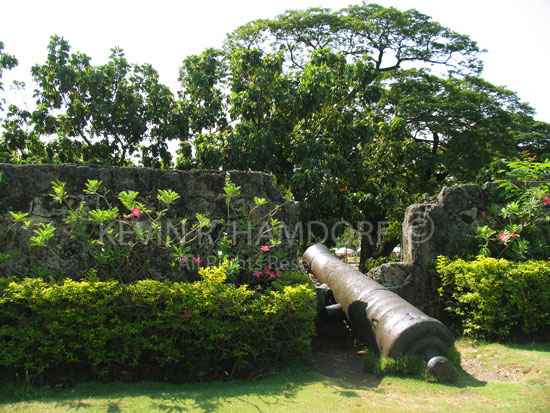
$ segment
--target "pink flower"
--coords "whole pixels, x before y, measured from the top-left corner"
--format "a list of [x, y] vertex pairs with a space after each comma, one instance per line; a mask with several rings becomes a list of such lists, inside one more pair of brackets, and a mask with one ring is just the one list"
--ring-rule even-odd
[[187, 319], [191, 319], [192, 317], [191, 312], [189, 310], [185, 309], [181, 309], [180, 312], [186, 320]]
[[269, 275], [269, 279], [280, 278], [281, 276], [280, 271], [278, 270], [276, 271], [270, 272]]
[[254, 271], [252, 274], [253, 277], [259, 278], [264, 274], [260, 271]]
[[543, 200], [541, 202], [545, 205], [550, 205], [550, 197], [547, 195], [545, 195]]
[[125, 218], [128, 218], [135, 217], [139, 219], [141, 215], [141, 214], [140, 210], [137, 208], [133, 208], [131, 211], [131, 213], [127, 215], [125, 215]]
[[261, 250], [264, 252], [268, 252], [270, 251], [270, 247], [266, 245], [262, 245], [264, 246], [261, 246]]
[[519, 236], [516, 233], [512, 232], [508, 232], [506, 233], [500, 233], [498, 236], [498, 240], [505, 243], [506, 242], [511, 238], [515, 238]]
[[181, 263], [184, 264], [188, 263], [189, 261], [189, 257], [185, 256], [181, 259]]
[[205, 262], [203, 261], [205, 260], [200, 257], [192, 257], [194, 265], [195, 264], [199, 264], [203, 262]]

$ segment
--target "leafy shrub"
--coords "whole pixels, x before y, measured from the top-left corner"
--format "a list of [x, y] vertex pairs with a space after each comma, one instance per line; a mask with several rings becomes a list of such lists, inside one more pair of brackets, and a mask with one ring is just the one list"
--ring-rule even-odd
[[475, 337], [490, 339], [525, 338], [539, 338], [550, 337], [550, 326], [548, 322], [550, 314], [550, 263], [543, 261], [528, 261], [516, 263], [511, 261], [480, 256], [475, 261], [454, 260], [444, 257], [439, 257], [436, 265], [437, 275], [440, 285], [438, 292], [446, 310], [461, 320], [464, 334]]
[[[126, 284], [114, 280], [101, 281], [92, 277], [78, 281], [67, 279], [61, 282], [45, 281], [41, 279], [0, 279], [0, 379], [7, 380], [28, 377], [33, 381], [64, 382], [86, 379], [118, 380], [149, 379], [180, 381], [254, 376], [283, 362], [307, 353], [314, 330], [313, 320], [315, 315], [314, 292], [306, 276], [302, 274], [302, 284], [276, 287], [260, 292], [245, 285], [239, 286], [226, 282], [227, 272], [223, 266], [200, 269], [201, 281], [182, 283], [166, 281], [144, 280]], [[297, 279], [297, 274], [290, 274], [290, 278]]]
[[550, 255], [550, 188], [548, 181], [550, 177], [550, 161], [544, 162], [533, 162], [523, 161], [509, 162], [506, 170], [500, 171], [507, 179], [499, 180], [501, 191], [499, 195], [505, 203], [504, 205], [492, 205], [487, 212], [487, 224], [477, 228], [476, 237], [480, 240], [479, 247], [479, 255], [501, 257], [519, 261], [530, 259], [548, 259]]
[[369, 271], [382, 265], [382, 264], [394, 262], [398, 262], [401, 260], [400, 257], [394, 256], [396, 257], [390, 256], [391, 257], [381, 256], [383, 257], [373, 258], [367, 258], [365, 261], [365, 266], [363, 272], [367, 273]]
[[373, 374], [377, 376], [381, 376], [383, 375], [381, 371], [380, 364], [380, 354], [374, 351], [370, 351], [365, 354], [362, 360], [363, 367], [366, 372]]
[[366, 371], [377, 376], [381, 377], [386, 375], [419, 377], [429, 382], [454, 382], [456, 378], [458, 370], [460, 366], [460, 354], [453, 345], [444, 352], [443, 356], [447, 358], [451, 363], [453, 367], [453, 371], [451, 375], [447, 377], [436, 377], [426, 372], [426, 363], [420, 355], [412, 354], [407, 354], [393, 358], [380, 356], [380, 354], [373, 352], [368, 352], [363, 359], [363, 366]]
[[382, 357], [380, 361], [380, 368], [384, 375], [402, 375], [409, 376], [420, 375], [425, 369], [426, 363], [421, 356], [413, 354], [407, 354], [400, 357], [393, 358], [387, 357]]
[[426, 367], [426, 363], [421, 356], [413, 354], [406, 354], [402, 356], [393, 358], [380, 356], [381, 355], [374, 352], [368, 352], [363, 359], [363, 366], [366, 371], [378, 376], [390, 375], [407, 376], [418, 376], [422, 375]]

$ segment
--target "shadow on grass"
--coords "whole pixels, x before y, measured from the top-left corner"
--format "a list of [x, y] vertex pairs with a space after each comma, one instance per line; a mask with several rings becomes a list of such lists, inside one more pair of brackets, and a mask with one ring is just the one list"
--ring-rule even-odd
[[[299, 392], [306, 387], [315, 386], [345, 398], [354, 398], [365, 397], [357, 392], [362, 389], [378, 393], [386, 393], [384, 389], [378, 388], [382, 378], [366, 373], [362, 376], [338, 377], [323, 374], [315, 370], [314, 366], [306, 363], [297, 366], [286, 368], [257, 380], [218, 381], [186, 384], [172, 384], [157, 382], [117, 383], [107, 383], [87, 382], [79, 384], [74, 387], [55, 390], [46, 388], [18, 387], [6, 385], [0, 387], [0, 411], [5, 404], [20, 402], [35, 402], [51, 404], [57, 409], [84, 411], [101, 406], [108, 412], [118, 412], [127, 407], [128, 399], [142, 399], [139, 405], [151, 410], [171, 412], [200, 411], [212, 411], [222, 408], [227, 403], [236, 401], [247, 406], [247, 412], [261, 411], [270, 406], [275, 408], [292, 410]], [[461, 369], [456, 382], [442, 385], [456, 388], [479, 387], [487, 383], [476, 379]]]
[[[183, 384], [172, 384], [160, 382], [112, 383], [85, 382], [70, 388], [53, 389], [6, 385], [0, 386], [0, 411], [3, 405], [20, 402], [37, 402], [54, 404], [56, 408], [85, 411], [101, 405], [107, 412], [119, 412], [128, 402], [128, 398], [143, 398], [142, 405], [157, 411], [180, 412], [193, 410], [212, 411], [236, 401], [247, 406], [247, 411], [261, 411], [267, 406], [291, 409], [301, 390], [309, 391], [313, 388], [346, 398], [359, 398], [361, 390], [368, 390], [375, 393], [386, 393], [386, 389], [380, 387], [383, 378], [365, 372], [362, 365], [362, 355], [356, 346], [352, 345], [348, 336], [344, 334], [337, 339], [328, 339], [314, 345], [311, 360], [282, 368], [278, 371], [255, 380], [218, 381]], [[473, 388], [486, 386], [487, 382], [477, 379], [459, 367], [455, 383], [439, 383], [438, 385], [452, 388]], [[524, 350], [550, 352], [550, 344], [523, 345], [518, 348]], [[419, 388], [426, 388], [422, 378], [415, 378], [418, 382]]]
[[550, 343], [534, 342], [529, 343], [502, 343], [501, 346], [511, 349], [523, 351], [550, 353]]
[[441, 383], [447, 385], [450, 387], [462, 388], [473, 387], [483, 387], [487, 385], [487, 382], [479, 380], [468, 373], [461, 368], [463, 367], [459, 367], [458, 372], [455, 383]]
[[158, 382], [116, 383], [107, 383], [89, 382], [81, 383], [71, 388], [55, 389], [18, 386], [10, 384], [0, 386], [0, 411], [3, 405], [20, 402], [31, 402], [52, 403], [57, 408], [84, 411], [91, 408], [97, 408], [98, 403], [103, 404], [108, 412], [117, 412], [122, 410], [121, 401], [126, 398], [144, 398], [144, 403], [152, 409], [173, 412], [195, 410], [212, 411], [220, 408], [229, 400], [237, 400], [249, 406], [249, 411], [260, 411], [260, 407], [255, 405], [254, 401], [261, 402], [263, 407], [267, 405], [282, 406], [286, 404], [290, 405], [302, 388], [317, 383], [327, 387], [326, 378], [312, 369], [308, 364], [285, 369], [256, 380], [217, 381], [185, 384], [173, 384]]

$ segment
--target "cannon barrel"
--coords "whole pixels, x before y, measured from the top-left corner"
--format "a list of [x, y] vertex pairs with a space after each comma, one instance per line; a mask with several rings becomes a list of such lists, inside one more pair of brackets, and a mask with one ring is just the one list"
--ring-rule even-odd
[[453, 339], [450, 330], [439, 321], [428, 316], [405, 300], [357, 270], [339, 260], [324, 245], [313, 245], [306, 250], [303, 256], [303, 264], [321, 283], [326, 283], [333, 293], [335, 299], [341, 306], [351, 324], [354, 333], [369, 341], [374, 340], [382, 356], [391, 357], [407, 354], [419, 354], [428, 362], [428, 371], [431, 364], [448, 361], [440, 356], [447, 348], [453, 345]]

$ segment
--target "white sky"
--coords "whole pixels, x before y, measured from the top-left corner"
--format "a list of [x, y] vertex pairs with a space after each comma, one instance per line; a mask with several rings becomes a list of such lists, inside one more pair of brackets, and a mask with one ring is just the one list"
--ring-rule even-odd
[[[159, 73], [162, 81], [175, 92], [180, 89], [177, 80], [179, 67], [185, 56], [199, 53], [207, 47], [220, 47], [226, 34], [240, 25], [257, 18], [272, 18], [288, 9], [301, 9], [318, 6], [336, 10], [352, 4], [360, 4], [361, 0], [226, 0], [222, 1], [204, 0], [155, 0], [98, 0], [85, 2], [76, 0], [8, 0], [0, 4], [0, 40], [4, 42], [6, 52], [17, 55], [19, 68], [3, 75], [6, 92], [12, 79], [27, 81], [27, 89], [34, 88], [30, 83], [30, 66], [45, 61], [50, 35], [57, 34], [64, 37], [75, 51], [80, 51], [92, 57], [92, 64], [106, 63], [112, 47], [117, 46], [123, 48], [129, 61], [133, 63], [151, 63]], [[460, 33], [468, 35], [489, 52], [483, 55], [485, 66], [483, 77], [494, 84], [504, 86], [518, 93], [521, 99], [531, 104], [537, 111], [536, 119], [550, 122], [550, 83], [548, 78], [550, 71], [550, 0], [379, 0], [373, 2], [386, 6], [394, 6], [402, 10], [412, 8], [430, 16], [436, 21]], [[11, 96], [6, 96], [11, 101], [17, 100]]]

